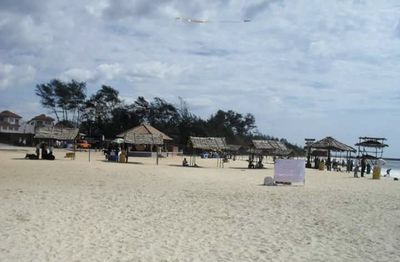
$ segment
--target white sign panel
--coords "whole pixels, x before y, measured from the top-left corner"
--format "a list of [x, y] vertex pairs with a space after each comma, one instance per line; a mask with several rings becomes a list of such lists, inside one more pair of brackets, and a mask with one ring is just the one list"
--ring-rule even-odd
[[303, 160], [283, 159], [279, 159], [275, 161], [274, 174], [274, 180], [277, 182], [305, 183], [305, 161]]

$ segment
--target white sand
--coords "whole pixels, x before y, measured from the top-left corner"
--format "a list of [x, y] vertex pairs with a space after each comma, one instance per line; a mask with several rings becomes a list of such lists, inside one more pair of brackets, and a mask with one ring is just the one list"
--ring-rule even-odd
[[130, 164], [104, 163], [101, 153], [92, 154], [92, 162], [88, 162], [88, 153], [81, 152], [75, 161], [62, 158], [65, 152], [55, 152], [57, 161], [33, 160], [21, 159], [26, 152], [0, 151], [0, 261], [400, 261], [400, 183], [389, 179], [373, 180], [366, 178], [354, 179], [350, 174], [307, 170], [305, 186], [287, 186], [269, 187], [261, 186], [264, 177], [273, 174], [272, 168], [261, 170], [247, 170], [245, 161], [237, 161], [227, 164], [224, 169], [217, 169], [215, 160], [198, 160], [199, 165], [205, 168], [185, 168], [172, 165], [180, 165], [182, 158], [161, 159], [159, 167], [154, 165], [155, 159], [129, 158]]

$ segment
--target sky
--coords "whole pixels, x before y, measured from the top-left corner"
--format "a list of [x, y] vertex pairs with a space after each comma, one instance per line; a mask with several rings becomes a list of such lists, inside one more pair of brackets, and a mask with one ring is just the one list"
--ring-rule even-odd
[[[0, 110], [10, 110], [28, 119], [38, 114], [49, 112], [42, 108], [34, 92], [35, 86], [53, 79], [86, 81], [89, 96], [103, 85], [110, 85], [120, 91], [120, 96], [129, 104], [141, 95], [148, 99], [159, 97], [179, 105], [179, 96], [186, 100], [192, 112], [204, 118], [221, 109], [254, 114], [260, 132], [289, 140], [302, 146], [306, 137], [320, 139], [330, 135], [349, 145], [354, 145], [360, 136], [386, 137], [389, 147], [385, 151], [386, 157], [400, 157], [399, 119], [400, 120], [400, 3], [396, 0], [259, 0], [252, 1], [206, 0], [187, 1], [177, 0], [72, 0], [68, 1], [54, 0], [0, 0]], [[194, 23], [177, 17], [206, 20], [208, 23]]]

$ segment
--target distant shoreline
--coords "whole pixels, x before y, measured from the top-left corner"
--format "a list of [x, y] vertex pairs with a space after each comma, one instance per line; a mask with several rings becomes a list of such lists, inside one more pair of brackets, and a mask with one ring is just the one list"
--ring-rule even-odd
[[400, 161], [400, 158], [383, 158], [384, 160], [395, 161]]

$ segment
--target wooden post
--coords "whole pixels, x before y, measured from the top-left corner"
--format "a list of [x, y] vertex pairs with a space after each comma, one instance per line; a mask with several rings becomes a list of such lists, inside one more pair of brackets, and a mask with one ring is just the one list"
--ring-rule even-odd
[[156, 165], [160, 164], [159, 163], [159, 158], [158, 154], [159, 148], [157, 144], [156, 146]]

